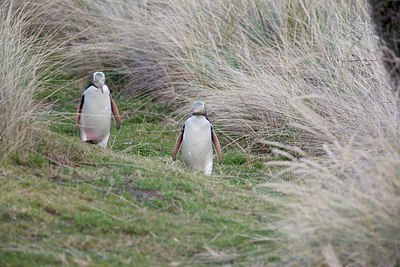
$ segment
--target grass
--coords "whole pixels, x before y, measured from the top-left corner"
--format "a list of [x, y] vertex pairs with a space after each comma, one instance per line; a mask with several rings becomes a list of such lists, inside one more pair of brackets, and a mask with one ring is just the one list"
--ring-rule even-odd
[[[262, 195], [252, 191], [253, 184], [260, 181], [260, 174], [265, 171], [261, 159], [235, 150], [225, 150], [223, 166], [217, 168], [215, 177], [208, 177], [188, 171], [178, 162], [172, 162], [171, 151], [180, 123], [166, 124], [170, 107], [157, 104], [147, 99], [127, 99], [115, 97], [124, 119], [122, 130], [112, 130], [111, 144], [112, 148], [105, 151], [85, 144], [80, 144], [92, 152], [82, 162], [75, 160], [74, 166], [53, 165], [43, 155], [32, 153], [29, 157], [1, 170], [2, 190], [0, 200], [1, 205], [0, 228], [1, 235], [0, 262], [2, 266], [57, 265], [132, 265], [136, 266], [228, 264], [245, 265], [269, 261], [258, 257], [254, 258], [254, 251], [261, 253], [274, 250], [274, 246], [266, 242], [254, 242], [261, 236], [275, 236], [275, 232], [263, 230], [263, 224], [273, 219], [265, 214], [275, 214], [276, 208], [272, 202], [268, 205], [258, 200]], [[52, 113], [57, 121], [50, 127], [56, 141], [80, 143], [72, 126], [75, 104], [71, 102], [80, 95], [66, 94], [61, 90], [53, 92], [51, 97], [44, 91], [40, 97], [51, 101], [56, 99]]]
[[21, 6], [21, 12], [16, 14], [12, 11], [13, 5], [8, 1], [0, 3], [0, 30], [1, 34], [0, 41], [0, 63], [2, 67], [0, 72], [0, 76], [3, 81], [0, 87], [0, 163], [6, 162], [8, 158], [16, 155], [25, 153], [28, 147], [32, 147], [33, 140], [36, 133], [36, 129], [47, 123], [40, 120], [40, 110], [47, 108], [35, 102], [34, 97], [35, 93], [42, 89], [38, 80], [39, 76], [46, 72], [46, 68], [43, 67], [44, 63], [52, 53], [43, 49], [47, 45], [46, 41], [37, 39], [41, 29], [37, 29], [36, 33], [29, 35], [27, 29], [29, 25], [27, 19], [34, 11], [27, 9], [25, 5]]

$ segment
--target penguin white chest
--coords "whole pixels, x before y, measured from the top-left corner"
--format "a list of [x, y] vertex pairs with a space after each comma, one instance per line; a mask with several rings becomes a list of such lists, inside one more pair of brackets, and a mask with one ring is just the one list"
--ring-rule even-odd
[[80, 126], [81, 138], [83, 141], [90, 140], [96, 142], [101, 142], [104, 138], [108, 136], [110, 131], [111, 117], [111, 104], [110, 100], [109, 91], [105, 85], [103, 89], [104, 91], [103, 93], [98, 89], [91, 85], [83, 94], [84, 100], [81, 113]]
[[211, 125], [205, 116], [199, 115], [194, 115], [189, 118], [185, 121], [184, 128], [183, 138], [182, 143], [182, 159], [185, 164], [191, 168], [196, 170], [200, 170], [204, 172], [204, 174], [209, 175], [211, 174], [212, 168], [213, 155], [212, 148]]

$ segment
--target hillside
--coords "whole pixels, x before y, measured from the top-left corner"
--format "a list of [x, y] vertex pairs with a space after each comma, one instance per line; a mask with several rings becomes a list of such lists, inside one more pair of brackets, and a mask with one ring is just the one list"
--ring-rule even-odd
[[[72, 265], [87, 266], [108, 265], [119, 266], [123, 265], [146, 266], [238, 263], [243, 266], [277, 260], [273, 257], [263, 258], [264, 251], [272, 251], [275, 247], [264, 238], [276, 236], [274, 232], [263, 229], [266, 222], [274, 220], [276, 204], [264, 202], [265, 195], [258, 193], [253, 186], [261, 181], [265, 169], [260, 159], [236, 150], [224, 149], [224, 161], [211, 178], [186, 170], [182, 164], [172, 162], [171, 153], [178, 127], [165, 126], [168, 109], [150, 101], [116, 98], [124, 117], [122, 129], [117, 133], [114, 126], [109, 148], [105, 151], [87, 144], [81, 144], [71, 122], [75, 106], [73, 95], [69, 94], [69, 98], [59, 92], [50, 97], [56, 102], [52, 112], [58, 115], [71, 113], [51, 127], [52, 141], [59, 144], [54, 149], [64, 149], [68, 147], [79, 147], [79, 149], [69, 148], [75, 161], [66, 160], [61, 164], [52, 165], [44, 156], [32, 151], [24, 158], [17, 158], [16, 163], [2, 167], [1, 176], [1, 231], [0, 266], [17, 266]], [[62, 158], [64, 151], [56, 151]]]

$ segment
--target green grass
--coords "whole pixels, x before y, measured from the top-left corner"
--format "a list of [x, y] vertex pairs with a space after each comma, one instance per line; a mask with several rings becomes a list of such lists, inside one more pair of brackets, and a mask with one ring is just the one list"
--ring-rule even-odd
[[123, 99], [116, 96], [116, 101], [123, 116], [123, 125], [118, 132], [113, 125], [109, 148], [105, 151], [86, 144], [81, 144], [73, 125], [75, 104], [73, 100], [79, 98], [79, 89], [76, 95], [60, 90], [41, 94], [38, 98], [56, 102], [53, 107], [51, 133], [54, 139], [44, 143], [44, 152], [54, 148], [65, 152], [73, 164], [55, 164], [44, 155], [33, 152], [23, 159], [17, 158], [14, 163], [0, 168], [1, 193], [0, 198], [0, 266], [52, 266], [56, 265], [101, 266], [168, 266], [207, 265], [230, 264], [244, 266], [280, 260], [276, 257], [267, 258], [262, 255], [275, 250], [272, 243], [254, 241], [259, 237], [275, 236], [276, 233], [263, 230], [266, 223], [274, 219], [276, 206], [266, 201], [253, 189], [256, 184], [266, 181], [265, 168], [261, 158], [236, 150], [224, 150], [223, 164], [215, 167], [215, 175], [208, 177], [188, 170], [179, 162], [172, 162], [171, 153], [181, 122], [174, 124], [168, 123], [171, 107], [155, 103], [148, 99], [140, 98]]

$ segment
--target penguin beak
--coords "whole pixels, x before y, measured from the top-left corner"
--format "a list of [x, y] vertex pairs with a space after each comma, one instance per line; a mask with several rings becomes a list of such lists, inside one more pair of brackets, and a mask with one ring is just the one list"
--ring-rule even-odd
[[195, 101], [197, 102], [193, 103], [192, 110], [192, 114], [195, 115], [206, 115], [206, 109], [204, 103], [203, 103], [199, 101]]
[[196, 108], [192, 110], [192, 113], [196, 115], [201, 113], [202, 109], [201, 106], [200, 108]]

